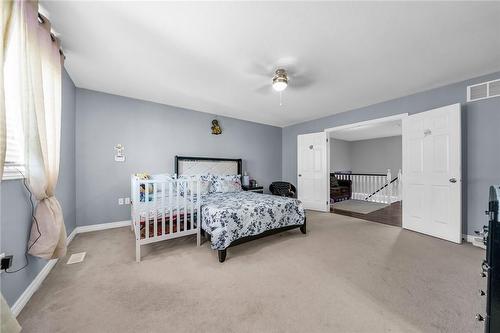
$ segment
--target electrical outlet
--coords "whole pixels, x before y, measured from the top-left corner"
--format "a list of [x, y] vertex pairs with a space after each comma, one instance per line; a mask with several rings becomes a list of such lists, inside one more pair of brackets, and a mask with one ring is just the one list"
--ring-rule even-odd
[[131, 204], [130, 203], [130, 198], [128, 197], [126, 197], [124, 203], [127, 205]]
[[124, 199], [123, 198], [119, 198], [118, 200], [118, 204], [121, 205], [125, 204], [124, 203]]
[[12, 265], [13, 255], [7, 255], [0, 259], [0, 270], [5, 270], [9, 269]]

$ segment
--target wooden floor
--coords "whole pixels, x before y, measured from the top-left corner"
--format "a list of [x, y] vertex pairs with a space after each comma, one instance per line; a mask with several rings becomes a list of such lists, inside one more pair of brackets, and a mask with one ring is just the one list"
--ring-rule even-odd
[[402, 202], [398, 201], [386, 207], [370, 213], [366, 214], [359, 213], [353, 212], [337, 209], [331, 208], [331, 212], [337, 214], [353, 217], [373, 222], [381, 223], [401, 227], [402, 225]]

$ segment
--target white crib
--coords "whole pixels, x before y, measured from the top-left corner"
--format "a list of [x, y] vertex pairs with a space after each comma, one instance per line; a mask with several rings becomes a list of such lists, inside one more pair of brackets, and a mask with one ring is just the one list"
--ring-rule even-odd
[[[131, 181], [131, 227], [135, 234], [136, 244], [136, 261], [141, 262], [141, 245], [196, 234], [198, 247], [200, 243], [200, 195], [200, 183], [198, 179], [179, 179], [175, 177], [161, 177], [144, 180], [132, 174]], [[185, 189], [183, 194], [181, 188]]]

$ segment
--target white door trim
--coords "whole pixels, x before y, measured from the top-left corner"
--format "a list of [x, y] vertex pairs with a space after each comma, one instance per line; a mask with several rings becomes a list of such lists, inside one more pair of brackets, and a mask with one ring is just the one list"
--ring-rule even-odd
[[390, 121], [401, 119], [408, 117], [408, 113], [402, 113], [396, 115], [385, 117], [373, 119], [365, 121], [359, 122], [343, 125], [341, 125], [330, 128], [325, 129], [324, 131], [328, 133], [334, 131], [342, 130], [351, 128], [378, 123]]

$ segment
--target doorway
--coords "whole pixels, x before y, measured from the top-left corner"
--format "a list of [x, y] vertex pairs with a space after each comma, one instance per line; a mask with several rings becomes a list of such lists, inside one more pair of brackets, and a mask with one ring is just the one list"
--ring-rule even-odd
[[329, 139], [329, 179], [330, 191], [329, 196], [330, 212], [337, 214], [354, 217], [373, 222], [382, 223], [400, 227], [402, 226], [402, 131], [402, 119], [408, 115], [404, 114], [345, 126], [337, 127], [325, 130]]
[[[389, 206], [380, 207], [389, 209], [395, 197], [401, 200], [402, 221], [401, 226], [406, 229], [458, 243], [462, 242], [461, 187], [462, 178], [461, 159], [461, 105], [458, 103], [411, 115], [403, 114], [327, 129], [321, 132], [299, 135], [297, 143], [297, 173], [298, 197], [306, 209], [330, 212], [330, 132], [339, 132], [349, 129], [355, 129], [395, 120], [401, 120], [402, 156], [402, 167], [396, 179], [394, 171], [379, 174], [379, 181], [371, 174], [367, 175], [339, 172], [336, 178], [339, 186], [348, 187], [335, 193], [338, 201], [353, 200], [372, 201], [372, 206], [381, 203]], [[355, 208], [351, 201], [350, 206], [351, 213], [368, 214], [379, 211], [380, 219], [384, 219], [383, 210], [368, 208]], [[358, 186], [341, 184], [343, 180], [357, 181]], [[377, 131], [366, 131], [372, 135]], [[361, 177], [359, 180], [348, 177]], [[367, 190], [364, 186], [373, 186]], [[362, 177], [369, 177], [370, 181]], [[357, 212], [353, 209], [362, 210]]]

